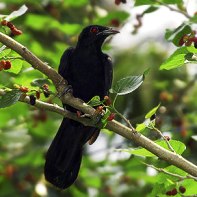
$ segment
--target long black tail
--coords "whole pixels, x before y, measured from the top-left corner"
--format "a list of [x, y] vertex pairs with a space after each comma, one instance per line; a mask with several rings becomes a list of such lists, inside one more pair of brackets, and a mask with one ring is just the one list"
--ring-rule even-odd
[[91, 127], [87, 127], [75, 121], [65, 118], [64, 118], [58, 131], [47, 153], [46, 157], [46, 161], [44, 169], [45, 179], [60, 189], [64, 189], [68, 187], [73, 184], [77, 177], [80, 167], [82, 156], [82, 148], [84, 144], [88, 141], [93, 134], [96, 128]]

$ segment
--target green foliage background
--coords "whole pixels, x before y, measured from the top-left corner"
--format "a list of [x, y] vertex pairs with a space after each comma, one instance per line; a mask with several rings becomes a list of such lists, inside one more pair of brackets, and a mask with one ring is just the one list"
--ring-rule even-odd
[[[46, 196], [97, 196], [101, 197], [154, 196], [165, 196], [166, 191], [183, 185], [187, 189], [185, 195], [196, 195], [197, 182], [187, 179], [183, 180], [161, 173], [151, 174], [147, 173], [149, 168], [141, 162], [149, 163], [174, 173], [185, 176], [186, 173], [154, 157], [138, 157], [132, 151], [130, 156], [123, 159], [111, 160], [115, 148], [133, 148], [137, 145], [122, 138], [118, 144], [114, 142], [117, 136], [106, 129], [100, 137], [105, 139], [107, 145], [103, 147], [102, 140], [95, 145], [101, 148], [88, 154], [85, 147], [83, 161], [78, 179], [74, 185], [65, 191], [59, 191], [47, 184], [43, 177], [43, 169], [45, 153], [60, 124], [62, 117], [54, 113], [46, 112], [21, 103], [17, 103], [11, 107], [0, 109], [0, 196], [4, 197], [11, 196], [18, 197], [25, 196], [41, 196], [39, 185], [45, 186], [47, 191]], [[143, 44], [131, 49], [113, 52], [109, 40], [104, 47], [104, 51], [113, 54], [114, 66], [114, 81], [129, 75], [141, 75], [148, 66], [150, 71], [141, 87], [132, 94], [118, 98], [117, 107], [131, 121], [134, 126], [138, 123], [142, 123], [146, 113], [161, 102], [157, 115], [156, 124], [163, 132], [168, 131], [172, 138], [183, 142], [187, 148], [182, 155], [197, 164], [197, 145], [194, 136], [197, 132], [196, 120], [197, 94], [195, 80], [188, 76], [185, 66], [181, 66], [185, 63], [185, 55], [189, 53], [196, 54], [197, 50], [193, 46], [187, 47], [177, 46], [177, 51], [167, 60], [167, 51], [161, 49], [154, 42], [146, 46], [146, 50], [140, 50]], [[90, 24], [97, 24], [109, 26], [115, 25], [119, 28], [128, 21], [129, 14], [113, 3], [110, 7], [105, 1], [85, 0], [43, 0], [39, 1], [7, 0], [1, 4], [5, 6], [1, 10], [1, 14], [9, 14], [24, 4], [29, 8], [26, 13], [12, 21], [16, 27], [22, 30], [23, 34], [14, 38], [27, 47], [40, 58], [57, 70], [61, 55], [68, 46], [74, 46], [77, 41], [77, 37], [82, 28]], [[46, 78], [44, 75], [33, 69], [23, 60], [12, 60], [12, 69], [0, 72], [0, 88], [13, 88], [15, 84], [27, 87], [31, 90], [38, 90], [38, 88], [31, 85], [35, 79]], [[191, 23], [185, 28], [167, 32], [166, 39], [176, 45], [179, 38], [186, 33], [190, 33], [192, 29], [192, 23], [196, 23], [196, 16], [187, 20]], [[159, 9], [159, 4], [150, 0], [136, 0], [134, 6], [149, 5], [158, 7], [152, 11]], [[158, 135], [153, 131], [146, 129], [142, 133], [154, 140], [159, 139]], [[92, 155], [96, 156], [100, 150], [105, 155], [105, 159], [97, 161], [93, 159]], [[160, 2], [169, 4], [174, 2], [180, 9], [183, 4], [182, 0], [172, 1], [164, 0]], [[53, 97], [46, 98], [42, 95], [41, 100], [61, 104], [58, 99]], [[107, 13], [106, 17], [99, 15], [98, 9], [104, 9]], [[8, 56], [17, 57], [16, 53], [12, 51]], [[49, 82], [50, 90], [55, 92], [53, 85]], [[1, 28], [1, 31], [9, 34], [9, 30]], [[177, 69], [168, 71], [159, 69], [172, 69], [172, 67]], [[186, 60], [196, 63], [193, 59]], [[123, 153], [119, 152], [120, 159]], [[180, 192], [175, 196], [181, 196]]]

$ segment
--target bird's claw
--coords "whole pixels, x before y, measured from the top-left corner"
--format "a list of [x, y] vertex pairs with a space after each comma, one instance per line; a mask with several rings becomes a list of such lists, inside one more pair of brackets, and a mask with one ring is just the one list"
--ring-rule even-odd
[[68, 93], [72, 93], [71, 94], [73, 93], [73, 89], [71, 85], [68, 85], [65, 89], [59, 96], [59, 98]]

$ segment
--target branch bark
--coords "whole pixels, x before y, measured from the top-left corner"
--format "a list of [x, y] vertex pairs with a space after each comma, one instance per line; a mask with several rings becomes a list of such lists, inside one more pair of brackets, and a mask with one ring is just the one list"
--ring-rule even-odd
[[[197, 166], [187, 160], [181, 156], [175, 153], [161, 147], [135, 130], [127, 127], [124, 125], [114, 120], [110, 122], [109, 121], [106, 127], [110, 130], [122, 136], [127, 139], [132, 140], [140, 146], [141, 146], [148, 150], [154, 154], [158, 157], [166, 161], [170, 164], [174, 165], [180, 168], [190, 174], [197, 177]], [[25, 47], [11, 38], [0, 32], [0, 42], [15, 51], [19, 54], [36, 69], [43, 73], [51, 79], [60, 95], [62, 94], [67, 85], [67, 83], [54, 69], [50, 67], [45, 63], [44, 63], [38, 58], [33, 54]], [[70, 112], [66, 111], [62, 108], [54, 104], [50, 104], [40, 101], [36, 101], [35, 107], [44, 109], [55, 112], [61, 115], [75, 120], [80, 122], [85, 125], [89, 126], [93, 126], [92, 120], [84, 118], [79, 118], [74, 114]], [[77, 98], [74, 98], [71, 94], [67, 94], [61, 97], [62, 102], [71, 106], [87, 114], [92, 115], [94, 114], [95, 110], [91, 107], [86, 104], [81, 100]], [[29, 104], [29, 98], [27, 95], [25, 98], [21, 98], [20, 101], [24, 102]], [[5, 94], [4, 90], [0, 89], [0, 95]]]

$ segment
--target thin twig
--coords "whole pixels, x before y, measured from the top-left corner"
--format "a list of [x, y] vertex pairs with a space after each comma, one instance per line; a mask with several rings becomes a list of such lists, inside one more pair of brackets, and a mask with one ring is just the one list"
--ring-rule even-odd
[[165, 173], [166, 174], [177, 178], [181, 181], [187, 179], [192, 179], [196, 181], [197, 181], [197, 177], [191, 176], [192, 175], [181, 176], [181, 175], [170, 172], [167, 171], [162, 168], [158, 168], [153, 165], [145, 163], [146, 162], [141, 162], [147, 166], [152, 168], [158, 171], [159, 172]]
[[159, 129], [152, 125], [152, 129], [154, 129], [165, 141], [169, 149], [173, 152], [175, 152], [175, 151], [168, 140], [162, 133]]
[[177, 9], [169, 5], [158, 0], [155, 0], [155, 2], [160, 3], [158, 4], [162, 5], [166, 7], [172, 11], [179, 13], [183, 15], [187, 18], [190, 19], [191, 17], [187, 12]]

